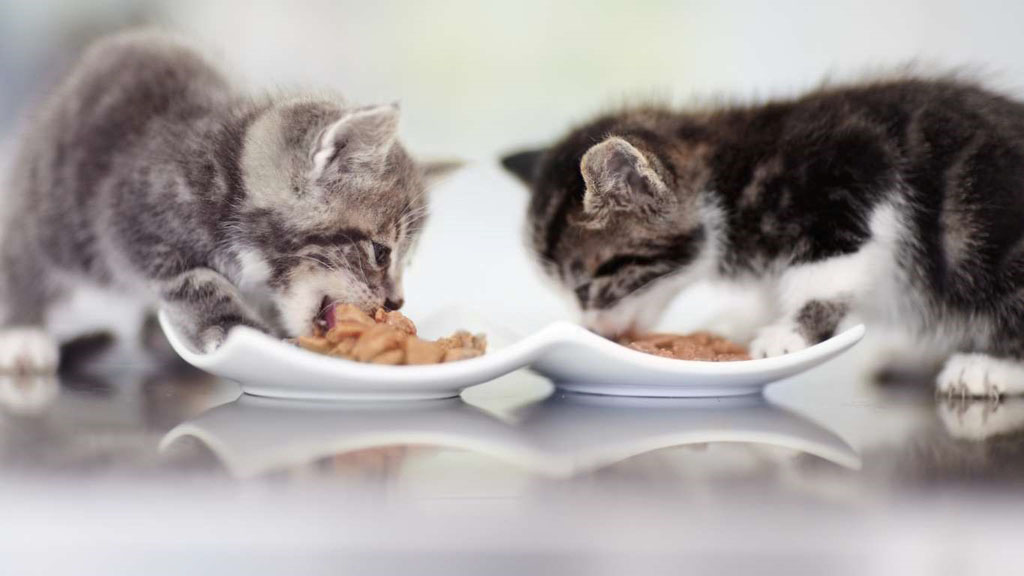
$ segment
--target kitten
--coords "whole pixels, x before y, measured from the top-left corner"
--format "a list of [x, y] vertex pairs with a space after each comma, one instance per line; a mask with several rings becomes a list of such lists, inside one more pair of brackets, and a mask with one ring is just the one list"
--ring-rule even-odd
[[949, 79], [909, 79], [818, 91], [794, 100], [687, 113], [656, 107], [628, 109], [579, 126], [551, 148], [507, 156], [502, 163], [533, 188], [528, 217], [529, 240], [546, 273], [575, 295], [587, 326], [606, 334], [648, 328], [679, 288], [699, 279], [756, 282], [777, 306], [775, 321], [761, 329], [751, 344], [752, 355], [763, 357], [793, 352], [830, 337], [855, 314], [875, 326], [892, 325], [943, 351], [948, 358], [938, 380], [939, 390], [974, 396], [1024, 392], [1024, 105], [965, 82]]
[[238, 92], [220, 73], [186, 45], [154, 33], [132, 32], [102, 40], [85, 52], [80, 63], [46, 103], [22, 139], [20, 156], [15, 163], [0, 251], [3, 273], [0, 284], [0, 370], [51, 370], [58, 362], [57, 341], [44, 327], [54, 322], [53, 310], [80, 288], [96, 288], [121, 294], [124, 300], [162, 306], [199, 350], [214, 350], [233, 326], [244, 325], [288, 337], [306, 333], [329, 302], [344, 301], [369, 309], [382, 306], [394, 309], [402, 305], [401, 273], [426, 216], [425, 167], [418, 166], [395, 138], [399, 113], [396, 105], [354, 107], [331, 98], [250, 98]]

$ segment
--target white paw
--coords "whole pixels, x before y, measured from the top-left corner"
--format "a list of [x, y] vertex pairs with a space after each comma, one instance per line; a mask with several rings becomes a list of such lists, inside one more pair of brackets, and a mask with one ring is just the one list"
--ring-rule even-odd
[[0, 373], [36, 374], [41, 373], [52, 373], [56, 371], [59, 357], [59, 350], [57, 341], [44, 331], [38, 328], [9, 328], [0, 330]]
[[940, 394], [958, 397], [987, 397], [998, 398], [1004, 395], [1024, 394], [1024, 363], [1017, 361], [997, 358], [983, 354], [956, 354], [949, 358], [937, 379], [937, 389]]
[[750, 346], [751, 357], [756, 358], [774, 357], [798, 351], [808, 347], [808, 343], [805, 338], [798, 333], [792, 324], [779, 324], [766, 327], [760, 330]]
[[26, 415], [40, 413], [50, 406], [59, 395], [60, 387], [55, 375], [1, 375], [0, 380], [0, 406], [13, 413]]
[[950, 436], [957, 439], [978, 441], [1002, 434], [1010, 433], [1024, 428], [1024, 400], [1012, 400], [1008, 402], [993, 402], [981, 400], [971, 400], [961, 401], [954, 399], [948, 402], [940, 402], [938, 406], [938, 414]]

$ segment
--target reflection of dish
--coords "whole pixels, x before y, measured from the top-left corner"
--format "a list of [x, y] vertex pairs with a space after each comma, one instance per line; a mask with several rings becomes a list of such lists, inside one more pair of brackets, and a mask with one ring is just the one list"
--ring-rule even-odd
[[521, 410], [519, 424], [532, 445], [554, 460], [564, 462], [576, 473], [597, 468], [641, 454], [668, 447], [723, 442], [758, 444], [782, 447], [814, 455], [849, 468], [860, 468], [860, 457], [850, 446], [831, 431], [797, 414], [768, 402], [759, 396], [679, 399], [653, 398], [626, 398], [568, 393], [561, 393]]
[[191, 436], [203, 441], [224, 463], [232, 474], [239, 477], [249, 477], [285, 467], [304, 464], [325, 457], [372, 448], [413, 445], [461, 449], [513, 459], [522, 458], [517, 432], [499, 420], [457, 399], [405, 402], [368, 402], [326, 403], [296, 400], [282, 400], [243, 395], [238, 400], [214, 408], [172, 429], [161, 441], [161, 451], [180, 437]]
[[[186, 361], [203, 370], [239, 382], [246, 393], [272, 397], [314, 399], [406, 400], [455, 397], [466, 388], [527, 366], [573, 391], [626, 396], [699, 397], [744, 395], [760, 392], [765, 385], [810, 369], [838, 355], [857, 343], [864, 334], [864, 326], [857, 326], [805, 350], [778, 357], [741, 362], [704, 362], [667, 359], [632, 350], [600, 337], [576, 325], [559, 322], [523, 338], [506, 343], [492, 338], [492, 350], [482, 357], [448, 364], [424, 366], [382, 366], [356, 363], [309, 352], [246, 327], [233, 328], [222, 347], [210, 354], [192, 352], [162, 312], [160, 322], [172, 346]], [[437, 329], [439, 321], [430, 318], [420, 326], [426, 334], [452, 332]], [[474, 321], [466, 324], [476, 331], [494, 332]], [[451, 323], [459, 315], [446, 313], [444, 321]]]
[[490, 456], [544, 475], [562, 478], [599, 468], [639, 454], [674, 446], [719, 442], [735, 442], [774, 445], [812, 454], [850, 468], [859, 468], [859, 457], [848, 445], [830, 431], [798, 415], [753, 396], [727, 399], [642, 399], [560, 394], [521, 409], [517, 424], [509, 424], [458, 400], [368, 403], [322, 403], [268, 399], [243, 395], [237, 401], [217, 407], [171, 430], [161, 442], [162, 450], [184, 435], [198, 438], [217, 454], [234, 476], [249, 477], [286, 467], [305, 464], [321, 458], [367, 449], [410, 445], [463, 450]]

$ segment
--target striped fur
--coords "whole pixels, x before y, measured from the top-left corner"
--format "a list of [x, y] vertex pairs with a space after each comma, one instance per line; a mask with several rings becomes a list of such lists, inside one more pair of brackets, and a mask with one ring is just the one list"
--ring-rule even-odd
[[[287, 98], [251, 97], [237, 91], [218, 71], [185, 44], [157, 34], [136, 31], [106, 39], [93, 46], [40, 111], [24, 138], [9, 194], [12, 201], [0, 248], [4, 274], [0, 281], [1, 325], [43, 329], [51, 308], [79, 286], [92, 285], [168, 309], [200, 349], [214, 349], [232, 326], [243, 324], [292, 336], [307, 331], [325, 301], [346, 301], [368, 308], [402, 303], [401, 271], [426, 215], [425, 175], [396, 140], [397, 106], [353, 107], [339, 99], [301, 96]], [[268, 315], [248, 297], [261, 291], [275, 305]]]

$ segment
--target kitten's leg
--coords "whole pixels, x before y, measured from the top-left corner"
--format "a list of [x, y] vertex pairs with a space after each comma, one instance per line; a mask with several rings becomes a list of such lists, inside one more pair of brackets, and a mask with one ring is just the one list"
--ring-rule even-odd
[[238, 289], [227, 279], [215, 271], [206, 268], [191, 270], [158, 285], [158, 292], [163, 306], [197, 349], [208, 353], [221, 345], [229, 329], [243, 324], [269, 333], [268, 327], [247, 305]]
[[785, 315], [781, 320], [760, 330], [750, 346], [751, 354], [754, 358], [772, 357], [797, 351], [827, 339], [834, 335], [838, 327], [849, 311], [849, 305], [844, 300], [812, 300], [802, 305], [795, 313]]
[[0, 330], [0, 373], [33, 374], [54, 373], [58, 366], [59, 350], [57, 341], [51, 336], [39, 325], [22, 325], [20, 326], [6, 326]]
[[0, 373], [54, 373], [58, 367], [59, 353], [58, 342], [44, 330], [44, 322], [46, 310], [57, 291], [53, 283], [43, 269], [34, 253], [18, 245], [12, 245], [9, 237], [4, 239], [1, 261], [3, 271], [0, 275]]
[[982, 353], [962, 353], [950, 356], [937, 379], [937, 388], [940, 394], [962, 397], [988, 397], [997, 399], [1002, 396], [1024, 394], [1024, 360], [1016, 358], [1001, 358]]
[[751, 357], [769, 357], [794, 352], [830, 338], [850, 312], [851, 306], [867, 291], [874, 275], [872, 271], [887, 255], [876, 247], [867, 245], [858, 252], [821, 261], [791, 267], [778, 279], [777, 298], [781, 312], [780, 319], [760, 331], [751, 344]]
[[976, 335], [987, 327], [990, 332], [986, 346], [980, 350], [976, 348], [968, 352], [951, 355], [937, 378], [937, 389], [940, 394], [959, 397], [987, 397], [997, 399], [1002, 396], [1024, 394], [1024, 328], [1021, 304], [1016, 298], [1003, 302], [1000, 308], [1001, 315], [986, 321], [978, 319], [979, 326], [969, 325], [968, 334]]
[[0, 378], [0, 408], [16, 414], [38, 414], [47, 409], [59, 395], [60, 389], [57, 374], [2, 374]]

